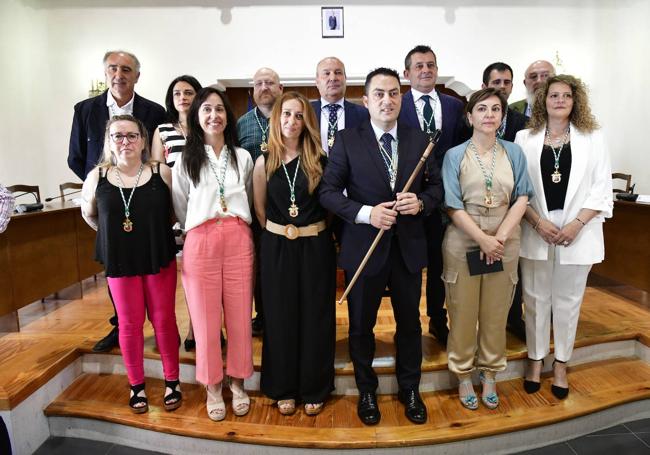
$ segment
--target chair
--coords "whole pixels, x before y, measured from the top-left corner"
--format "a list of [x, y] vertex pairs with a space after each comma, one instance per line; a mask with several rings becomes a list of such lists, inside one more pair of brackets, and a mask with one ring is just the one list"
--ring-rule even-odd
[[60, 192], [60, 196], [62, 201], [65, 200], [65, 195], [64, 191], [69, 189], [76, 190], [81, 190], [83, 186], [83, 183], [67, 182], [66, 182], [59, 185]]
[[7, 186], [7, 190], [12, 193], [23, 191], [23, 194], [33, 194], [36, 200], [36, 204], [41, 202], [40, 194], [40, 190], [38, 185], [29, 185], [17, 184], [15, 185]]
[[626, 183], [625, 188], [624, 190], [620, 189], [613, 189], [614, 194], [615, 193], [630, 193], [631, 191], [631, 175], [629, 174], [619, 173], [615, 172], [617, 173], [612, 173], [612, 179], [614, 180], [621, 179], [619, 180], [624, 180]]

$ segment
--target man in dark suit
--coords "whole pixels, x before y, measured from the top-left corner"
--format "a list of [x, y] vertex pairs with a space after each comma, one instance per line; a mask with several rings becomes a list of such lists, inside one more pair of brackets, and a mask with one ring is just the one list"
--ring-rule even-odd
[[345, 271], [347, 280], [351, 279], [380, 229], [385, 233], [348, 297], [349, 325], [349, 348], [359, 392], [358, 415], [364, 424], [371, 425], [380, 422], [380, 413], [376, 399], [377, 377], [372, 367], [375, 349], [374, 327], [384, 288], [389, 287], [395, 320], [396, 372], [399, 389], [398, 399], [405, 405], [406, 416], [415, 423], [424, 423], [428, 417], [419, 393], [422, 355], [419, 304], [421, 289], [421, 272], [427, 261], [424, 217], [439, 208], [442, 198], [442, 188], [439, 173], [434, 165], [427, 181], [422, 170], [418, 173], [409, 192], [400, 192], [416, 166], [428, 142], [428, 137], [419, 131], [397, 123], [401, 104], [399, 75], [394, 70], [378, 68], [367, 75], [363, 100], [371, 118], [356, 128], [348, 128], [338, 133], [321, 183], [320, 200], [323, 206], [343, 219], [339, 264]]
[[[403, 107], [399, 117], [399, 122], [420, 129], [432, 137], [436, 130], [441, 130], [441, 135], [433, 151], [434, 157], [426, 171], [427, 175], [433, 174], [433, 166], [436, 172], [440, 172], [445, 151], [461, 142], [463, 103], [455, 98], [438, 92], [435, 88], [438, 74], [437, 59], [435, 54], [429, 46], [419, 45], [409, 51], [405, 58], [404, 76], [411, 81], [411, 89], [403, 95], [402, 103]], [[442, 244], [444, 229], [441, 213], [435, 209], [425, 220], [427, 236], [427, 253], [428, 257], [426, 294], [427, 302], [427, 314], [429, 318], [429, 332], [446, 348], [448, 335], [447, 314], [444, 307], [445, 297], [444, 285], [441, 279], [442, 271]]]
[[[136, 94], [133, 89], [140, 76], [140, 64], [136, 56], [124, 51], [108, 51], [103, 60], [107, 86], [110, 88], [100, 95], [75, 104], [69, 148], [68, 163], [69, 167], [80, 179], [85, 180], [86, 176], [96, 165], [101, 160], [103, 148], [106, 124], [110, 117], [115, 115], [130, 114], [141, 120], [147, 128], [150, 142], [157, 125], [164, 123], [165, 112], [163, 107]], [[114, 327], [109, 334], [98, 342], [92, 349], [97, 352], [107, 351], [118, 345], [118, 328], [117, 313], [109, 321]]]
[[319, 122], [321, 134], [321, 143], [324, 151], [328, 153], [333, 146], [336, 132], [345, 128], [355, 127], [368, 119], [368, 111], [363, 107], [344, 99], [346, 88], [346, 76], [344, 64], [337, 57], [327, 57], [318, 62], [316, 74], [316, 85], [321, 96], [320, 100], [311, 103]]

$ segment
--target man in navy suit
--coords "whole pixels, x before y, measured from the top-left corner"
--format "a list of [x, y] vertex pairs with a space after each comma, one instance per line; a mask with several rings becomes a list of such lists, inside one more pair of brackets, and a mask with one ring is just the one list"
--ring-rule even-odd
[[356, 127], [368, 118], [368, 111], [363, 107], [345, 100], [346, 82], [346, 76], [344, 64], [337, 57], [327, 57], [318, 62], [316, 74], [316, 85], [321, 96], [320, 100], [311, 103], [319, 122], [321, 134], [321, 143], [324, 151], [328, 154], [334, 144], [336, 132], [345, 128]]
[[422, 355], [419, 305], [422, 281], [421, 272], [427, 262], [424, 217], [437, 210], [442, 200], [442, 185], [437, 167], [433, 166], [427, 180], [422, 170], [417, 175], [409, 192], [400, 192], [416, 166], [428, 143], [428, 137], [419, 130], [396, 124], [401, 104], [399, 74], [393, 70], [380, 67], [367, 75], [363, 100], [371, 119], [354, 128], [348, 128], [338, 133], [321, 183], [320, 200], [323, 206], [343, 219], [339, 263], [350, 280], [380, 229], [385, 233], [348, 297], [349, 325], [349, 349], [354, 368], [357, 387], [359, 391], [358, 414], [364, 424], [371, 425], [380, 422], [380, 413], [376, 399], [377, 377], [372, 367], [375, 349], [374, 327], [384, 289], [389, 286], [395, 320], [396, 372], [399, 389], [398, 399], [405, 405], [406, 416], [415, 423], [424, 423], [428, 417], [419, 393]]
[[[102, 157], [106, 125], [109, 118], [115, 115], [130, 114], [142, 121], [147, 129], [150, 141], [157, 126], [165, 121], [165, 111], [163, 107], [136, 94], [133, 89], [140, 76], [140, 63], [135, 55], [124, 51], [108, 51], [103, 60], [107, 86], [110, 88], [100, 95], [75, 104], [69, 148], [68, 163], [69, 167], [81, 180], [85, 180], [87, 174], [95, 167]], [[92, 349], [97, 352], [107, 351], [118, 345], [118, 328], [117, 313], [109, 321], [114, 327], [109, 334], [98, 342]]]
[[[403, 95], [403, 107], [399, 117], [400, 122], [423, 131], [431, 137], [436, 130], [441, 130], [441, 135], [433, 151], [434, 157], [426, 171], [428, 176], [436, 167], [436, 172], [440, 171], [445, 151], [461, 142], [463, 103], [455, 98], [438, 92], [435, 88], [438, 74], [437, 59], [435, 54], [429, 46], [419, 45], [409, 51], [405, 58], [404, 76], [411, 81], [411, 89]], [[429, 331], [439, 342], [445, 348], [448, 336], [447, 315], [444, 307], [445, 295], [444, 285], [441, 279], [442, 271], [442, 243], [444, 228], [440, 212], [436, 209], [425, 221], [427, 236], [427, 253], [428, 257], [426, 294], [427, 300], [427, 314], [430, 318]]]

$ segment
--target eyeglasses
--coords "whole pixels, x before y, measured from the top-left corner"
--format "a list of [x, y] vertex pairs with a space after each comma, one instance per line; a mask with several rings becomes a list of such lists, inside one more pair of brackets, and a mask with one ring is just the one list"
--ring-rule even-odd
[[128, 143], [133, 143], [137, 141], [140, 137], [140, 133], [131, 132], [124, 134], [120, 133], [116, 133], [110, 134], [110, 137], [113, 142], [118, 144], [123, 143], [123, 142], [125, 138], [127, 139]]

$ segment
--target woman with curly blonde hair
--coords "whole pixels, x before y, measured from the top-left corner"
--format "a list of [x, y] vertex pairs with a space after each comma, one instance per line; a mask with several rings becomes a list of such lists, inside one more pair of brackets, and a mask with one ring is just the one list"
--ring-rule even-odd
[[569, 75], [558, 75], [548, 79], [538, 91], [528, 129], [518, 132], [515, 142], [521, 146], [527, 158], [529, 172], [536, 196], [527, 208], [523, 225], [520, 252], [525, 310], [526, 335], [529, 360], [524, 387], [529, 394], [540, 390], [540, 377], [543, 360], [550, 352], [550, 326], [552, 320], [554, 349], [552, 393], [559, 399], [565, 399], [569, 392], [566, 364], [571, 358], [587, 277], [592, 265], [604, 260], [603, 222], [612, 215], [612, 193], [610, 160], [602, 134], [590, 109], [585, 85], [581, 80]]
[[270, 137], [268, 151], [257, 159], [253, 173], [255, 209], [260, 225], [265, 227], [261, 240], [261, 284], [265, 310], [263, 337], [261, 391], [276, 401], [281, 414], [295, 413], [296, 400], [302, 400], [306, 414], [315, 415], [322, 410], [324, 402], [334, 387], [335, 313], [335, 253], [332, 235], [325, 222], [326, 212], [319, 202], [318, 189], [327, 160], [321, 146], [316, 118], [308, 99], [298, 92], [287, 92], [276, 101], [270, 117]]

